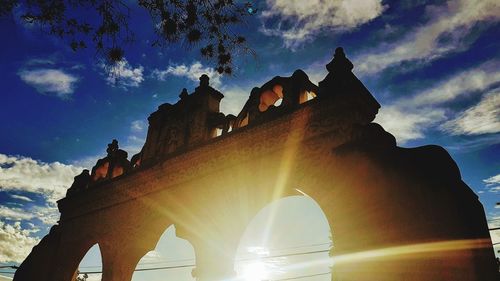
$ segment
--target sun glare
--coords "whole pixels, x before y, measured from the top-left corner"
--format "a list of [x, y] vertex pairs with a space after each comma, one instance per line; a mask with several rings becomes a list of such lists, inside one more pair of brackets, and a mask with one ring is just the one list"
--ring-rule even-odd
[[247, 281], [262, 281], [267, 280], [268, 277], [269, 279], [269, 271], [267, 267], [266, 263], [265, 263], [261, 261], [256, 261], [258, 262], [253, 262], [248, 264], [243, 267], [242, 274], [242, 280]]

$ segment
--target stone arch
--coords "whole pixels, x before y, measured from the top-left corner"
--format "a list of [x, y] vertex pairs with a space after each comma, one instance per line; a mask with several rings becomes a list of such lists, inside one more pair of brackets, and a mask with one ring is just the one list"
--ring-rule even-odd
[[102, 279], [102, 273], [92, 273], [102, 271], [103, 267], [102, 258], [102, 253], [99, 244], [95, 242], [88, 250], [85, 255], [80, 262], [77, 269], [75, 277], [72, 281], [78, 276], [82, 277], [84, 274], [88, 274], [88, 281], [97, 281]]
[[258, 107], [260, 112], [262, 112], [267, 111], [270, 106], [280, 106], [284, 97], [283, 94], [283, 87], [282, 85], [277, 83], [272, 88], [265, 90], [264, 91], [260, 93], [260, 100], [259, 98], [260, 103]]
[[331, 240], [331, 229], [325, 214], [317, 202], [296, 188], [296, 195], [286, 196], [273, 201], [262, 208], [249, 223], [240, 241], [235, 259], [235, 267], [239, 280], [270, 280], [288, 278], [318, 274], [317, 280], [331, 280], [329, 251], [332, 245]]
[[[195, 280], [192, 275], [192, 271], [195, 263], [195, 256], [194, 249], [190, 242], [176, 236], [176, 232], [175, 225], [171, 224], [166, 228], [157, 241], [155, 248], [145, 254], [138, 263], [132, 277], [132, 281], [137, 280], [148, 280], [152, 281], [171, 280]], [[176, 266], [178, 268], [173, 270]]]
[[[101, 255], [101, 262], [102, 260], [102, 252], [99, 243], [96, 241], [86, 241], [83, 243], [74, 243], [70, 242], [66, 243], [61, 243], [58, 249], [57, 257], [57, 266], [52, 274], [51, 280], [64, 281], [72, 281], [76, 280], [78, 270], [81, 262], [88, 254], [92, 247], [98, 245], [98, 250]], [[102, 262], [99, 270], [102, 271]]]

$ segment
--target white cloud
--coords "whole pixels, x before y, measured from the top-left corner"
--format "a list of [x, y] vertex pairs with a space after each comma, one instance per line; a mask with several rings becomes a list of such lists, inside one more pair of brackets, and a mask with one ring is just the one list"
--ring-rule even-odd
[[222, 91], [225, 97], [221, 101], [220, 107], [220, 111], [227, 115], [228, 114], [232, 114], [237, 116], [242, 109], [250, 94], [250, 90], [245, 90], [240, 87], [231, 87], [227, 88], [223, 88]]
[[479, 102], [479, 103], [469, 108], [460, 114], [455, 118], [446, 122], [439, 128], [454, 135], [474, 135], [500, 132], [500, 89], [497, 90], [484, 96]]
[[36, 206], [30, 209], [30, 213], [34, 214], [34, 218], [38, 219], [39, 220], [44, 224], [50, 226], [55, 225], [59, 219], [60, 217], [59, 211], [56, 205], [50, 202], [46, 202], [46, 205]]
[[493, 176], [482, 181], [488, 186], [500, 184], [500, 174]]
[[452, 120], [448, 120], [446, 113], [448, 111], [444, 104], [474, 93], [482, 94], [500, 81], [500, 72], [495, 67], [499, 61], [493, 60], [482, 64], [477, 67], [457, 73], [434, 85], [417, 93], [410, 98], [401, 98], [388, 105], [383, 105], [375, 121], [379, 123], [396, 137], [399, 142], [404, 143], [410, 140], [423, 138], [426, 129], [438, 126], [441, 130], [455, 134], [480, 134], [498, 131], [499, 122], [498, 118], [498, 99], [488, 94], [484, 96], [480, 103], [460, 114]]
[[496, 22], [500, 17], [500, 2], [496, 0], [459, 0], [457, 1], [449, 1], [440, 6], [427, 6], [426, 15], [430, 20], [422, 26], [416, 28], [399, 41], [392, 44], [382, 44], [371, 51], [355, 59], [357, 72], [364, 75], [374, 74], [388, 67], [396, 65], [406, 61], [428, 62], [439, 58], [451, 53], [467, 49], [474, 39], [470, 35], [475, 25], [480, 22]]
[[38, 92], [46, 94], [54, 94], [61, 98], [68, 98], [74, 92], [76, 83], [80, 80], [76, 77], [59, 69], [33, 69], [31, 70], [23, 70], [18, 72], [18, 74], [23, 81], [36, 89]]
[[16, 199], [28, 202], [32, 202], [34, 201], [30, 198], [26, 196], [18, 195], [14, 194], [10, 194], [10, 197]]
[[488, 178], [483, 180], [483, 181], [490, 192], [491, 192], [495, 193], [500, 192], [500, 174]]
[[20, 224], [21, 223], [17, 222], [11, 225], [4, 222], [0, 221], [0, 249], [2, 249], [0, 252], [0, 262], [5, 263], [14, 262], [19, 263], [23, 261], [30, 252], [33, 247], [39, 242], [39, 239], [31, 236], [32, 233], [38, 231], [37, 229], [28, 230], [26, 229], [22, 229]]
[[100, 66], [105, 71], [107, 76], [106, 80], [108, 84], [114, 86], [118, 86], [124, 89], [131, 87], [139, 87], [144, 80], [144, 70], [143, 66], [139, 65], [138, 67], [132, 67], [124, 57], [122, 60], [117, 62], [113, 65], [106, 65], [102, 63]]
[[141, 120], [136, 120], [132, 122], [130, 127], [132, 132], [143, 132], [146, 126], [147, 125], [145, 121]]
[[34, 216], [33, 214], [29, 213], [24, 210], [20, 208], [11, 208], [4, 206], [0, 206], [0, 218], [5, 219], [18, 221], [19, 220], [29, 220], [33, 218]]
[[201, 75], [206, 74], [210, 79], [210, 85], [213, 87], [219, 87], [221, 84], [221, 75], [214, 69], [210, 67], [204, 67], [200, 62], [196, 61], [190, 65], [185, 65], [185, 64], [170, 66], [167, 69], [163, 70], [156, 69], [152, 71], [152, 76], [159, 80], [164, 81], [170, 75], [181, 77], [185, 77], [193, 81], [198, 83]]
[[51, 58], [31, 58], [33, 59], [29, 59], [26, 63], [26, 65], [55, 65], [55, 61]]
[[400, 143], [404, 143], [410, 140], [425, 138], [424, 133], [426, 129], [440, 122], [445, 119], [444, 110], [438, 109], [430, 109], [415, 111], [411, 112], [394, 105], [392, 106], [383, 106], [377, 115], [375, 121], [383, 126], [385, 130], [393, 134]]
[[[267, 9], [262, 12], [261, 17], [263, 21], [263, 26], [261, 30], [264, 34], [272, 36], [279, 36], [284, 40], [285, 46], [292, 49], [312, 39], [319, 34], [327, 30], [350, 30], [372, 20], [382, 14], [385, 8], [382, 4], [380, 0], [359, 0], [355, 1], [343, 0], [332, 0], [328, 1], [320, 0], [310, 0], [306, 1], [298, 0], [267, 0]], [[266, 26], [271, 22], [275, 22], [275, 19], [279, 19], [277, 23], [270, 27]]]
[[495, 60], [491, 60], [477, 67], [458, 73], [429, 89], [420, 93], [404, 103], [409, 103], [415, 106], [443, 103], [473, 92], [479, 92], [487, 89], [496, 83], [500, 82], [500, 68], [499, 70], [500, 61]]
[[8, 156], [0, 153], [0, 185], [3, 190], [18, 190], [28, 192], [41, 194], [45, 196], [50, 203], [54, 203], [65, 196], [66, 191], [73, 182], [73, 177], [81, 172], [81, 168], [70, 165], [66, 165], [58, 162], [46, 163], [28, 157], [14, 156]]
[[448, 143], [445, 147], [447, 150], [454, 150], [454, 153], [466, 153], [477, 150], [483, 147], [488, 146], [494, 145], [500, 142], [500, 138], [493, 134], [488, 135], [478, 136], [471, 139], [464, 139], [460, 138], [457, 142]]

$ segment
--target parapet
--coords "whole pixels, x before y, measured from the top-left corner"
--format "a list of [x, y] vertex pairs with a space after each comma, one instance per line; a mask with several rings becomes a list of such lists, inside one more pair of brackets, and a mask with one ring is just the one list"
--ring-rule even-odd
[[277, 76], [260, 86], [252, 89], [248, 99], [237, 116], [220, 112], [220, 102], [224, 96], [221, 92], [210, 86], [209, 77], [205, 74], [201, 75], [199, 86], [190, 94], [185, 87], [181, 92], [178, 101], [174, 104], [164, 103], [148, 117], [149, 125], [146, 141], [141, 151], [128, 161], [126, 152], [120, 149], [116, 140], [109, 144], [106, 157], [98, 160], [91, 174], [85, 169], [75, 180], [67, 195], [71, 196], [93, 184], [118, 177], [142, 166], [149, 166], [175, 153], [180, 153], [192, 147], [203, 144], [219, 136], [235, 133], [246, 126], [257, 126], [295, 111], [310, 102], [325, 103], [332, 107], [331, 115], [338, 117], [349, 126], [353, 124], [365, 125], [374, 120], [380, 105], [363, 84], [352, 72], [353, 65], [346, 56], [342, 48], [337, 48], [331, 62], [326, 65], [328, 75], [317, 85], [311, 82], [305, 72], [299, 69], [288, 77]]

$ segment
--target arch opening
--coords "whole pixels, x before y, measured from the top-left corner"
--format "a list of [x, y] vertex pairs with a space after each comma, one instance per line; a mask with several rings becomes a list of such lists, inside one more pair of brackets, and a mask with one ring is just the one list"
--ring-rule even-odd
[[162, 281], [167, 280], [190, 281], [196, 280], [192, 275], [192, 271], [196, 260], [193, 246], [186, 240], [177, 237], [175, 226], [171, 225], [163, 233], [157, 243], [155, 249], [146, 253], [137, 265], [132, 277], [132, 281]]
[[279, 84], [277, 84], [272, 87], [274, 88], [265, 91], [260, 94], [260, 98], [259, 111], [262, 112], [267, 111], [267, 110], [270, 106], [274, 106], [277, 107], [281, 105], [283, 98], [283, 87]]
[[331, 230], [326, 217], [318, 204], [310, 196], [290, 196], [278, 200], [264, 207], [252, 220], [241, 238], [235, 259], [235, 270], [240, 281], [252, 281], [300, 279], [308, 280], [327, 281], [331, 281], [331, 261], [329, 254], [332, 244]]
[[299, 99], [299, 104], [301, 104], [311, 100], [315, 98], [316, 98], [316, 93], [312, 91], [310, 91], [304, 90], [300, 92]]
[[96, 243], [89, 249], [81, 261], [75, 274], [72, 279], [72, 281], [102, 281], [102, 272], [103, 268], [102, 261], [102, 256], [99, 245]]

